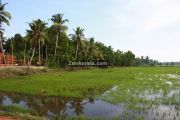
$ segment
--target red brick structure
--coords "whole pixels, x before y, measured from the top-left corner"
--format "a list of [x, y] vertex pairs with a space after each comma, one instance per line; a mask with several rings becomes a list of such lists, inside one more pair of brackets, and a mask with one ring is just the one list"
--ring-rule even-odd
[[5, 54], [5, 59], [4, 61], [4, 57], [2, 53], [0, 53], [0, 66], [10, 66], [15, 65], [16, 58], [15, 57], [11, 55]]

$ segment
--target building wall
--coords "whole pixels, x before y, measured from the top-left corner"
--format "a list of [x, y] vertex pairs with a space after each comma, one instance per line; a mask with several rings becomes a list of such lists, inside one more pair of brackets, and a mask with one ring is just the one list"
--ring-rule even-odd
[[[16, 58], [14, 56], [10, 55], [7, 54], [5, 55], [5, 60], [6, 60], [6, 62], [4, 61], [4, 58], [2, 53], [0, 53], [0, 66], [13, 65], [15, 64]], [[6, 64], [5, 64], [6, 63]]]

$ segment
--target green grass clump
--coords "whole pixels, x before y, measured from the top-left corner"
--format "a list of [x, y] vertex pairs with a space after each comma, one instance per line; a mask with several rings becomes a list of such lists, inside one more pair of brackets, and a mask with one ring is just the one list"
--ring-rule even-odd
[[8, 112], [12, 112], [23, 113], [30, 113], [34, 112], [30, 109], [23, 108], [16, 105], [11, 105], [13, 106], [3, 106], [2, 105], [1, 110]]
[[0, 108], [3, 112], [0, 113], [0, 117], [1, 115], [4, 116], [11, 116], [18, 119], [19, 120], [46, 120], [45, 117], [39, 117], [37, 113], [35, 113], [37, 112], [33, 110], [28, 108], [24, 108], [17, 105], [12, 105], [10, 106], [1, 106]]

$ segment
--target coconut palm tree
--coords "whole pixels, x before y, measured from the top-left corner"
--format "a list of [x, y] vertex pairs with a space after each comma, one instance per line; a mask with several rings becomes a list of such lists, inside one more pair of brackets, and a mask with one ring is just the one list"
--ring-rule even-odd
[[96, 46], [94, 41], [96, 40], [94, 38], [90, 38], [89, 43], [89, 59], [92, 60], [93, 60], [93, 57], [96, 56], [97, 56], [98, 50]]
[[26, 65], [26, 56], [27, 58], [26, 54], [27, 46], [28, 37], [26, 35], [23, 39], [24, 45], [24, 51], [23, 55], [24, 53], [23, 58], [23, 65]]
[[31, 64], [36, 50], [36, 46], [38, 45], [39, 51], [39, 60], [38, 62], [40, 62], [37, 64], [41, 65], [41, 42], [43, 45], [45, 37], [45, 33], [46, 25], [47, 23], [44, 22], [39, 19], [37, 20], [36, 20], [29, 24], [30, 30], [27, 30], [27, 34], [31, 44], [33, 51], [29, 64], [30, 66]]
[[2, 24], [5, 23], [8, 25], [10, 25], [9, 21], [11, 18], [11, 16], [9, 12], [5, 11], [5, 7], [7, 4], [8, 3], [2, 4], [0, 0], [0, 45], [4, 60], [4, 61], [6, 65], [6, 62], [3, 48], [3, 40], [2, 42], [3, 33], [4, 29], [2, 28]]
[[83, 42], [84, 36], [84, 32], [83, 34], [84, 31], [85, 30], [80, 27], [76, 27], [78, 28], [74, 29], [75, 34], [71, 34], [72, 38], [72, 40], [74, 40], [76, 44], [76, 49], [75, 56], [75, 60], [77, 60], [79, 49], [79, 47], [84, 45], [84, 40]]
[[51, 19], [51, 20], [53, 23], [53, 25], [56, 31], [56, 40], [54, 54], [53, 63], [55, 63], [56, 56], [57, 54], [57, 50], [59, 39], [60, 33], [63, 31], [67, 30], [67, 28], [64, 24], [67, 22], [69, 22], [68, 19], [63, 19], [63, 14], [55, 14], [57, 15], [53, 15]]
[[11, 16], [9, 12], [5, 11], [5, 7], [7, 4], [8, 3], [2, 4], [0, 2], [0, 27], [2, 27], [2, 23], [7, 23], [5, 24], [10, 25], [9, 21], [11, 18]]

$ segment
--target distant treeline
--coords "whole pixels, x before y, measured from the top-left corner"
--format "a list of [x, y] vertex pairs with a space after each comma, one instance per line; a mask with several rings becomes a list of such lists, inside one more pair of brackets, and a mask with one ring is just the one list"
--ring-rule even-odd
[[[96, 41], [94, 37], [86, 38], [84, 34], [84, 29], [80, 27], [74, 28], [74, 33], [69, 35], [67, 34], [68, 26], [66, 25], [70, 20], [63, 18], [63, 14], [54, 14], [50, 19], [52, 24], [48, 24], [48, 23], [40, 19], [34, 20], [29, 24], [29, 28], [27, 28], [25, 37], [18, 33], [13, 36], [15, 37], [7, 38], [3, 37], [3, 32], [2, 25], [0, 30], [1, 36], [1, 41], [2, 45], [1, 48], [1, 52], [4, 51], [15, 56], [16, 56], [18, 64], [23, 65], [37, 65], [42, 66], [40, 65], [55, 66], [67, 66], [68, 61], [107, 61], [109, 66], [152, 66], [158, 64], [158, 61], [151, 60], [147, 57], [136, 58], [135, 54], [130, 51], [125, 52], [118, 50], [115, 52], [111, 46], [107, 46], [100, 42]], [[7, 18], [6, 20], [0, 19], [1, 23], [5, 23], [9, 24], [8, 20], [12, 17], [4, 15], [11, 15], [3, 9], [7, 4], [0, 4], [0, 16]], [[9, 14], [3, 14], [4, 12]]]
[[180, 66], [180, 62], [159, 62], [159, 66]]

